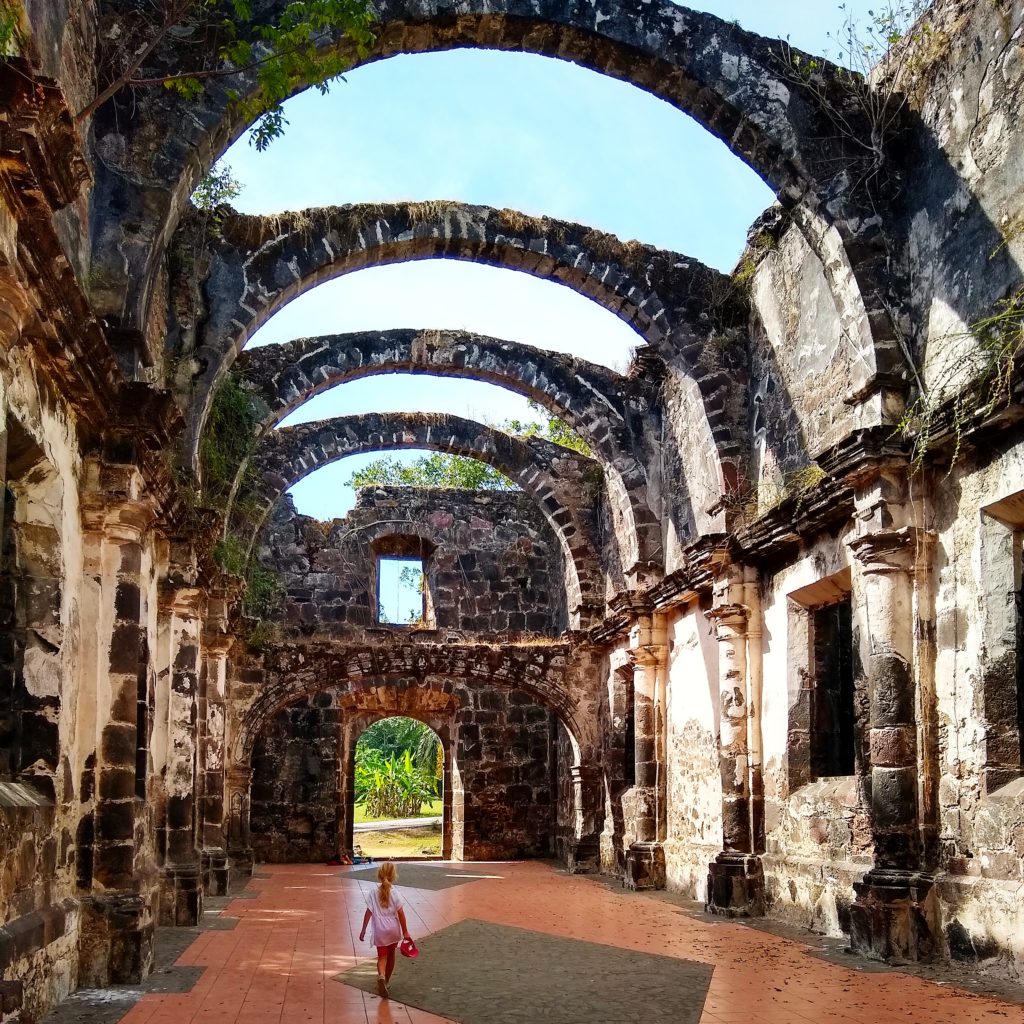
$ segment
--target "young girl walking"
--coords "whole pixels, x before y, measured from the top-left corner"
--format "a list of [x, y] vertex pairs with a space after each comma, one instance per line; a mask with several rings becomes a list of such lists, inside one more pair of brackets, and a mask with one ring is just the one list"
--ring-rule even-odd
[[359, 939], [364, 941], [367, 926], [372, 920], [373, 928], [371, 941], [377, 948], [377, 989], [381, 998], [388, 998], [388, 985], [394, 969], [398, 943], [403, 939], [411, 939], [408, 930], [402, 900], [392, 889], [398, 875], [394, 862], [383, 862], [378, 869], [377, 876], [379, 885], [366, 895], [367, 908], [365, 912]]

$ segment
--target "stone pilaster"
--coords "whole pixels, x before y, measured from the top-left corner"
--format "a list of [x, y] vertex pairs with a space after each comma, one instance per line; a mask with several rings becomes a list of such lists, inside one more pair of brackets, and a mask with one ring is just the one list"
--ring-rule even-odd
[[209, 895], [224, 895], [228, 892], [229, 878], [225, 810], [225, 783], [224, 760], [227, 657], [234, 639], [227, 633], [207, 633], [203, 636], [203, 656], [198, 707], [199, 721], [199, 764], [200, 768], [198, 817], [204, 892]]
[[752, 571], [730, 565], [725, 576], [715, 582], [714, 605], [708, 616], [715, 624], [719, 648], [719, 754], [722, 794], [723, 850], [709, 866], [706, 907], [710, 912], [730, 916], [761, 916], [764, 912], [764, 877], [759, 853], [761, 849], [761, 809], [763, 802], [760, 780], [759, 757], [752, 756], [760, 749], [759, 692], [753, 700], [751, 678], [759, 678], [753, 670], [760, 651], [751, 650], [751, 637], [759, 638], [759, 608], [756, 601], [757, 578]]
[[230, 883], [243, 881], [251, 876], [255, 859], [250, 843], [250, 804], [252, 771], [250, 766], [230, 766], [227, 773], [227, 835]]
[[664, 846], [665, 822], [665, 779], [664, 738], [665, 690], [667, 662], [667, 642], [664, 615], [642, 608], [635, 608], [632, 613], [634, 621], [630, 633], [629, 653], [633, 662], [634, 724], [635, 748], [634, 824], [635, 840], [626, 853], [625, 886], [635, 890], [664, 888], [666, 877]]
[[145, 779], [148, 719], [146, 703], [150, 664], [147, 587], [144, 575], [146, 533], [154, 517], [152, 505], [142, 497], [142, 481], [134, 466], [103, 466], [97, 463], [86, 468], [89, 488], [83, 496], [82, 510], [85, 569], [96, 598], [88, 627], [95, 636], [95, 678], [83, 680], [85, 692], [94, 692], [98, 698], [90, 716], [95, 725], [98, 748], [92, 756], [93, 809], [82, 816], [79, 885], [92, 891], [83, 901], [83, 922], [79, 972], [81, 985], [138, 983], [151, 971], [153, 952], [152, 866], [136, 840], [146, 833]]
[[162, 592], [160, 641], [167, 649], [163, 651], [164, 663], [159, 691], [161, 699], [157, 712], [162, 720], [164, 741], [162, 763], [163, 782], [162, 803], [157, 806], [157, 836], [163, 859], [160, 924], [196, 926], [201, 917], [203, 899], [202, 873], [196, 833], [197, 741], [198, 697], [201, 647], [201, 615], [204, 596], [200, 589], [188, 586], [168, 586]]
[[855, 556], [853, 581], [859, 631], [859, 649], [869, 700], [870, 801], [875, 865], [855, 887], [857, 895], [851, 910], [851, 945], [859, 952], [881, 959], [928, 960], [934, 955], [932, 875], [925, 869], [919, 802], [917, 701], [914, 668], [914, 568], [927, 550], [930, 536], [906, 522], [905, 483], [896, 475], [881, 474], [858, 494], [859, 535], [849, 544]]
[[599, 871], [600, 858], [600, 837], [599, 832], [602, 808], [601, 771], [596, 765], [578, 764], [570, 768], [573, 789], [574, 811], [574, 838], [569, 851], [568, 868], [571, 873], [587, 873]]

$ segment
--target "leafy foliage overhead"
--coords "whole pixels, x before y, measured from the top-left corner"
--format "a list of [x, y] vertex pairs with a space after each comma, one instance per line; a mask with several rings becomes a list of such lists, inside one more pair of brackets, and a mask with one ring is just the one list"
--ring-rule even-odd
[[[135, 18], [125, 26], [116, 49], [108, 58], [110, 69], [108, 84], [76, 116], [81, 122], [124, 87], [162, 86], [188, 99], [196, 99], [211, 80], [227, 81], [228, 95], [237, 115], [251, 126], [250, 142], [260, 151], [281, 134], [287, 124], [282, 103], [298, 90], [310, 85], [324, 94], [348, 66], [348, 58], [330, 43], [346, 37], [358, 58], [365, 55], [374, 38], [370, 29], [375, 19], [366, 0], [293, 0], [282, 5], [276, 18], [265, 22], [255, 10], [253, 0], [155, 0], [135, 7]], [[145, 70], [146, 61], [168, 37], [204, 39], [212, 43], [203, 49], [206, 59], [197, 66], [177, 68], [154, 74]]]
[[[431, 453], [406, 464], [393, 455], [384, 456], [373, 461], [363, 469], [353, 473], [347, 483], [354, 488], [377, 486], [405, 486], [507, 491], [519, 489], [510, 479], [489, 465], [472, 458], [444, 453]], [[495, 429], [523, 438], [537, 437], [565, 447], [586, 457], [593, 457], [593, 451], [579, 435], [563, 420], [550, 414], [531, 399], [529, 407], [542, 416], [542, 420], [529, 422], [513, 419], [494, 425]]]

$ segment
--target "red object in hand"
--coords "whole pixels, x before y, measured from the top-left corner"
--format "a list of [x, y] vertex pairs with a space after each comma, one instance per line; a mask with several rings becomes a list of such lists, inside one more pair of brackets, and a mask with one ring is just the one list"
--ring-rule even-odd
[[419, 954], [419, 950], [415, 943], [410, 937], [402, 941], [399, 948], [403, 956], [410, 958], [416, 958]]

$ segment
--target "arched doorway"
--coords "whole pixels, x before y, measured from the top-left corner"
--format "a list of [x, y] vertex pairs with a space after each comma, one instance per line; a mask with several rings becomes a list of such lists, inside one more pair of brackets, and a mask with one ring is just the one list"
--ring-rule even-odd
[[[445, 772], [446, 752], [441, 736], [425, 722], [410, 717], [395, 716], [379, 719], [368, 726], [357, 739], [351, 761], [352, 776], [349, 791], [353, 805], [353, 845], [359, 852], [372, 857], [430, 858], [442, 856], [445, 833], [445, 797], [451, 783]], [[449, 821], [451, 817], [451, 802], [448, 798]]]

